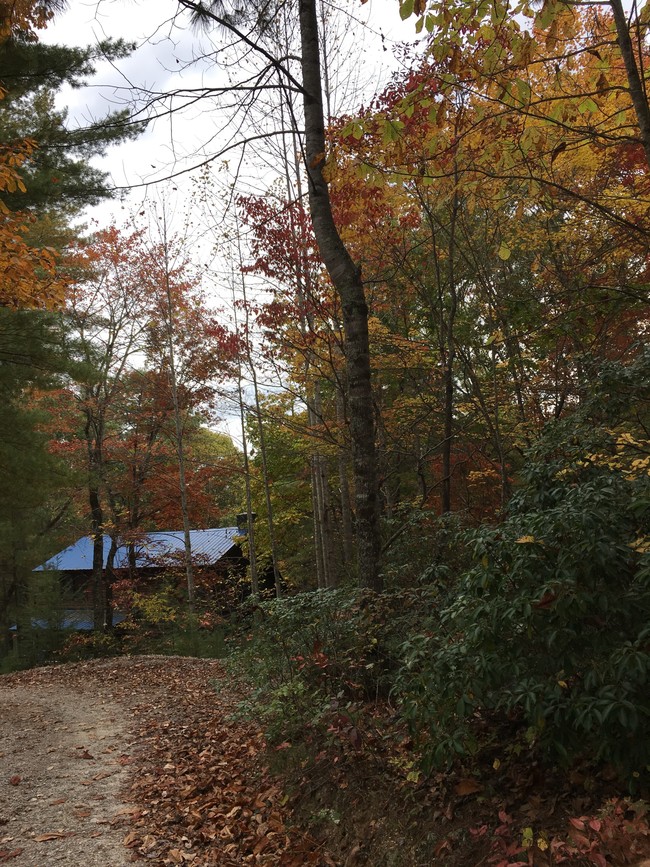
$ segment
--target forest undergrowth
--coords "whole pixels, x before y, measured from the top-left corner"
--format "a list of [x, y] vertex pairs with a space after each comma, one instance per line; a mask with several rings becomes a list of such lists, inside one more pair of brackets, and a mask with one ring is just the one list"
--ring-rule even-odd
[[[425, 516], [407, 542], [427, 560], [425, 568], [409, 570], [406, 562], [387, 564], [384, 594], [352, 587], [304, 592], [273, 600], [248, 599], [226, 626], [226, 638], [207, 627], [191, 641], [208, 655], [223, 652], [230, 680], [242, 686], [236, 702], [228, 703], [232, 743], [250, 744], [281, 792], [282, 828], [298, 828], [306, 847], [300, 861], [255, 840], [257, 863], [416, 867], [432, 865], [637, 865], [650, 856], [650, 827], [647, 816], [650, 781], [650, 711], [647, 686], [650, 667], [650, 516], [649, 435], [645, 421], [650, 390], [650, 357], [642, 352], [632, 365], [604, 364], [594, 370], [590, 394], [568, 419], [553, 423], [529, 451], [508, 511], [498, 523], [464, 527], [461, 519]], [[203, 681], [184, 700], [176, 736], [159, 730], [160, 761], [202, 781], [178, 792], [178, 805], [191, 797], [192, 810], [174, 808], [165, 821], [200, 846], [209, 865], [211, 838], [188, 834], [214, 804], [213, 767], [206, 764], [204, 715], [213, 715], [220, 683]], [[120, 652], [117, 639], [69, 645], [72, 653]], [[228, 834], [230, 816], [217, 815], [211, 832]], [[176, 775], [163, 774], [167, 793]], [[248, 793], [252, 780], [241, 780]]]
[[499, 864], [635, 864], [650, 854], [646, 799], [650, 777], [650, 710], [647, 686], [650, 667], [650, 546], [648, 539], [650, 484], [646, 417], [650, 383], [647, 353], [630, 365], [604, 364], [594, 369], [590, 395], [569, 419], [551, 424], [528, 453], [519, 486], [499, 524], [463, 528], [457, 518], [441, 520], [409, 540], [414, 549], [425, 547], [430, 559], [420, 574], [395, 571], [385, 594], [347, 589], [303, 593], [288, 599], [249, 604], [235, 640], [239, 649], [229, 664], [253, 686], [240, 712], [263, 725], [276, 765], [296, 775], [296, 792], [309, 791], [323, 803], [311, 818], [331, 836], [350, 840], [351, 816], [366, 816], [365, 834], [357, 833], [359, 852], [370, 847], [372, 864]]

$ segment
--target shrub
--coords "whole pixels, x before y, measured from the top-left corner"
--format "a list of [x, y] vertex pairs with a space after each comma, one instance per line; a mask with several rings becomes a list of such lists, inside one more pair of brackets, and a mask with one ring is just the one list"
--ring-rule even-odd
[[642, 773], [650, 763], [650, 707], [648, 700], [650, 657], [650, 445], [644, 426], [650, 393], [648, 357], [623, 370], [610, 364], [600, 372], [593, 398], [568, 421], [552, 425], [530, 455], [522, 489], [513, 499], [508, 519], [499, 528], [484, 527], [465, 536], [475, 565], [462, 576], [455, 599], [401, 645], [403, 662], [396, 684], [405, 715], [420, 736], [428, 763], [439, 763], [472, 748], [475, 715], [498, 711], [527, 725], [529, 737], [557, 758], [566, 759], [587, 750], [598, 759], [613, 761], [630, 773]]
[[119, 655], [121, 648], [120, 640], [113, 633], [87, 632], [74, 632], [70, 633], [60, 649], [54, 655], [57, 662], [73, 662]]
[[271, 741], [288, 739], [300, 732], [350, 732], [359, 702], [373, 700], [386, 693], [390, 685], [387, 676], [393, 660], [392, 648], [398, 646], [398, 610], [408, 608], [417, 591], [382, 597], [349, 589], [340, 589], [299, 594], [294, 597], [257, 604], [248, 602], [239, 633], [234, 639], [240, 649], [230, 662], [252, 682], [254, 689], [252, 698], [244, 707], [245, 712], [263, 723]]

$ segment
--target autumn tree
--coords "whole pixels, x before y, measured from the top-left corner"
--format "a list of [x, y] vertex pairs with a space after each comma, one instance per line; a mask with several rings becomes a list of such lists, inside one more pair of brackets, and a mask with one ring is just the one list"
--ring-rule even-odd
[[373, 414], [367, 324], [367, 306], [360, 272], [343, 244], [332, 215], [328, 186], [323, 171], [326, 150], [319, 35], [315, 0], [305, 0], [298, 5], [301, 81], [286, 63], [265, 46], [263, 25], [259, 32], [248, 35], [239, 27], [248, 25], [247, 14], [251, 23], [265, 24], [265, 17], [273, 18], [277, 10], [269, 9], [256, 21], [256, 10], [244, 10], [232, 16], [219, 4], [205, 4], [188, 0], [180, 0], [181, 7], [190, 11], [196, 21], [206, 26], [219, 26], [235, 37], [245, 51], [253, 51], [266, 66], [263, 82], [269, 72], [280, 75], [283, 87], [295, 89], [301, 94], [305, 133], [303, 143], [311, 217], [320, 254], [341, 301], [346, 339], [346, 359], [351, 438], [353, 443], [356, 513], [358, 574], [361, 585], [378, 589], [382, 586], [380, 570], [380, 541]]
[[[307, 212], [302, 202], [282, 198], [249, 196], [239, 199], [243, 223], [247, 228], [251, 262], [244, 270], [264, 278], [264, 285], [271, 290], [271, 297], [256, 302], [253, 311], [262, 336], [261, 362], [274, 371], [288, 393], [288, 400], [298, 400], [307, 407], [305, 415], [280, 409], [281, 401], [267, 420], [267, 425], [285, 424], [290, 435], [300, 441], [299, 452], [304, 452], [311, 441], [310, 463], [317, 587], [331, 587], [354, 569], [352, 514], [349, 492], [349, 464], [350, 442], [346, 424], [346, 406], [344, 337], [340, 304], [330, 282], [324, 274]], [[273, 404], [265, 402], [267, 413]]]
[[[503, 504], [509, 493], [508, 464], [520, 462], [519, 451], [549, 417], [562, 415], [581, 398], [580, 357], [586, 353], [605, 355], [624, 352], [642, 337], [646, 244], [642, 215], [630, 220], [638, 200], [645, 201], [647, 181], [625, 141], [613, 138], [606, 149], [576, 127], [572, 141], [550, 115], [578, 118], [591, 111], [599, 129], [626, 110], [623, 93], [614, 87], [615, 66], [609, 74], [613, 86], [599, 107], [580, 88], [608, 60], [607, 45], [597, 55], [579, 52], [569, 71], [541, 65], [528, 72], [527, 87], [545, 97], [536, 117], [490, 103], [492, 81], [480, 88], [471, 74], [473, 58], [481, 52], [470, 45], [455, 52], [453, 69], [428, 59], [393, 83], [362, 116], [338, 125], [331, 168], [338, 216], [371, 284], [370, 310], [417, 355], [417, 340], [435, 338], [433, 364], [445, 368], [450, 349], [456, 357], [451, 393], [440, 394], [440, 404], [453, 412], [452, 432], [441, 424], [436, 452], [442, 455], [442, 485], [450, 477], [443, 450], [455, 440], [457, 456], [471, 466], [474, 479], [491, 471], [501, 482]], [[492, 448], [468, 448], [467, 435], [483, 427]], [[416, 399], [425, 411], [424, 396], [431, 386], [420, 379]]]
[[[171, 516], [168, 500], [179, 500], [178, 462], [173, 459], [174, 404], [170, 380], [170, 336], [168, 324], [170, 298], [177, 324], [172, 337], [174, 347], [177, 393], [183, 428], [195, 424], [196, 413], [206, 407], [214, 394], [208, 380], [227, 364], [224, 349], [228, 344], [228, 335], [207, 311], [197, 283], [181, 258], [167, 271], [161, 245], [148, 241], [142, 229], [126, 234], [112, 228], [99, 233], [82, 251], [80, 277], [71, 294], [67, 316], [89, 375], [70, 391], [78, 410], [78, 428], [71, 433], [86, 474], [89, 523], [94, 540], [93, 581], [95, 596], [95, 627], [110, 627], [110, 561], [104, 570], [103, 535], [110, 535], [114, 557], [120, 535], [132, 540], [162, 517]], [[150, 499], [157, 489], [157, 507]]]

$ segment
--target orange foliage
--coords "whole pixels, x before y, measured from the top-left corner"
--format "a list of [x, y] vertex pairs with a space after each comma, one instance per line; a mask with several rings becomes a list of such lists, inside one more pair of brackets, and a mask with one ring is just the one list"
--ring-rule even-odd
[[52, 18], [54, 13], [52, 9], [53, 3], [48, 4], [34, 0], [4, 0], [0, 4], [0, 43], [8, 38], [13, 34], [18, 32], [30, 39], [35, 40], [34, 30], [44, 29]]
[[[4, 144], [0, 149], [0, 305], [12, 307], [55, 307], [62, 303], [65, 289], [64, 282], [56, 271], [57, 254], [52, 248], [32, 248], [24, 239], [33, 218], [29, 214], [10, 212], [2, 198], [2, 193], [24, 192], [25, 188], [18, 171], [37, 146], [33, 140], [27, 139], [21, 142]], [[52, 15], [42, 4], [26, 0], [15, 0], [0, 4], [0, 44], [18, 30], [29, 39], [35, 39], [34, 30], [45, 27]], [[0, 89], [0, 99], [4, 97], [6, 92]]]

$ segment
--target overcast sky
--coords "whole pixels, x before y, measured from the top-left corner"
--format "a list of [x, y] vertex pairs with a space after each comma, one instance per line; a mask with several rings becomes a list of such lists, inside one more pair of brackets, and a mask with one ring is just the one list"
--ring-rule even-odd
[[[223, 306], [225, 319], [231, 302], [232, 264], [214, 248], [228, 216], [218, 211], [229, 198], [228, 188], [236, 172], [238, 192], [264, 194], [279, 173], [272, 147], [261, 142], [243, 152], [238, 148], [231, 151], [211, 165], [209, 183], [215, 192], [211, 219], [199, 208], [199, 173], [191, 169], [252, 131], [240, 127], [237, 113], [208, 99], [196, 100], [180, 95], [158, 101], [143, 113], [160, 115], [138, 139], [110, 149], [106, 157], [93, 160], [98, 167], [109, 173], [116, 188], [123, 190], [120, 198], [90, 210], [88, 217], [101, 225], [122, 224], [133, 214], [143, 214], [140, 219], [152, 222], [152, 213], [164, 207], [173, 229], [187, 234], [195, 262], [205, 269], [207, 289], [211, 302]], [[107, 61], [97, 63], [97, 74], [80, 90], [67, 89], [59, 96], [59, 104], [68, 108], [71, 125], [83, 125], [120, 108], [144, 109], [154, 93], [169, 94], [196, 88], [224, 86], [246, 75], [246, 65], [240, 61], [241, 52], [222, 51], [216, 58], [203, 56], [225, 37], [219, 33], [213, 41], [189, 29], [187, 13], [178, 14], [175, 0], [70, 0], [68, 11], [60, 16], [40, 35], [43, 42], [88, 46], [109, 37], [122, 38], [137, 45], [131, 56], [113, 65]], [[398, 65], [393, 50], [398, 43], [415, 40], [414, 21], [401, 22], [397, 0], [340, 0], [342, 8], [330, 33], [334, 98], [332, 114], [352, 113], [380, 91]], [[265, 118], [263, 108], [255, 111], [256, 133], [278, 127], [277, 107]], [[231, 406], [224, 405], [225, 428], [237, 442], [239, 424]], [[270, 380], [262, 386], [267, 390], [275, 387]], [[251, 285], [248, 296], [255, 295], [255, 285]]]
[[[223, 85], [239, 71], [229, 66], [227, 53], [215, 61], [197, 58], [205, 47], [205, 38], [187, 28], [187, 12], [177, 13], [175, 0], [71, 0], [68, 11], [60, 16], [40, 35], [43, 41], [73, 45], [91, 45], [107, 37], [123, 38], [138, 45], [132, 56], [114, 65], [99, 62], [95, 78], [84, 89], [62, 93], [61, 102], [69, 108], [72, 123], [81, 123], [104, 116], [109, 109], [143, 104], [145, 92], [169, 93], [178, 90]], [[219, 111], [205, 100], [154, 121], [139, 139], [113, 149], [97, 164], [110, 173], [116, 187], [132, 189], [130, 197], [137, 205], [144, 195], [144, 186], [193, 167], [225, 145], [236, 134], [227, 112]], [[414, 21], [401, 22], [397, 0], [372, 0], [364, 5], [354, 0], [341, 0], [346, 16], [340, 28], [338, 64], [342, 62], [334, 114], [353, 111], [382, 87], [397, 64], [392, 51], [397, 42], [414, 38]], [[243, 174], [251, 182], [257, 171], [250, 151]], [[192, 186], [179, 178], [175, 179], [182, 195], [192, 195]], [[98, 213], [100, 219], [108, 219], [109, 210], [104, 205]], [[172, 105], [169, 100], [158, 104], [158, 112]], [[173, 106], [179, 108], [183, 99], [175, 98]], [[112, 208], [119, 220], [119, 209]]]

